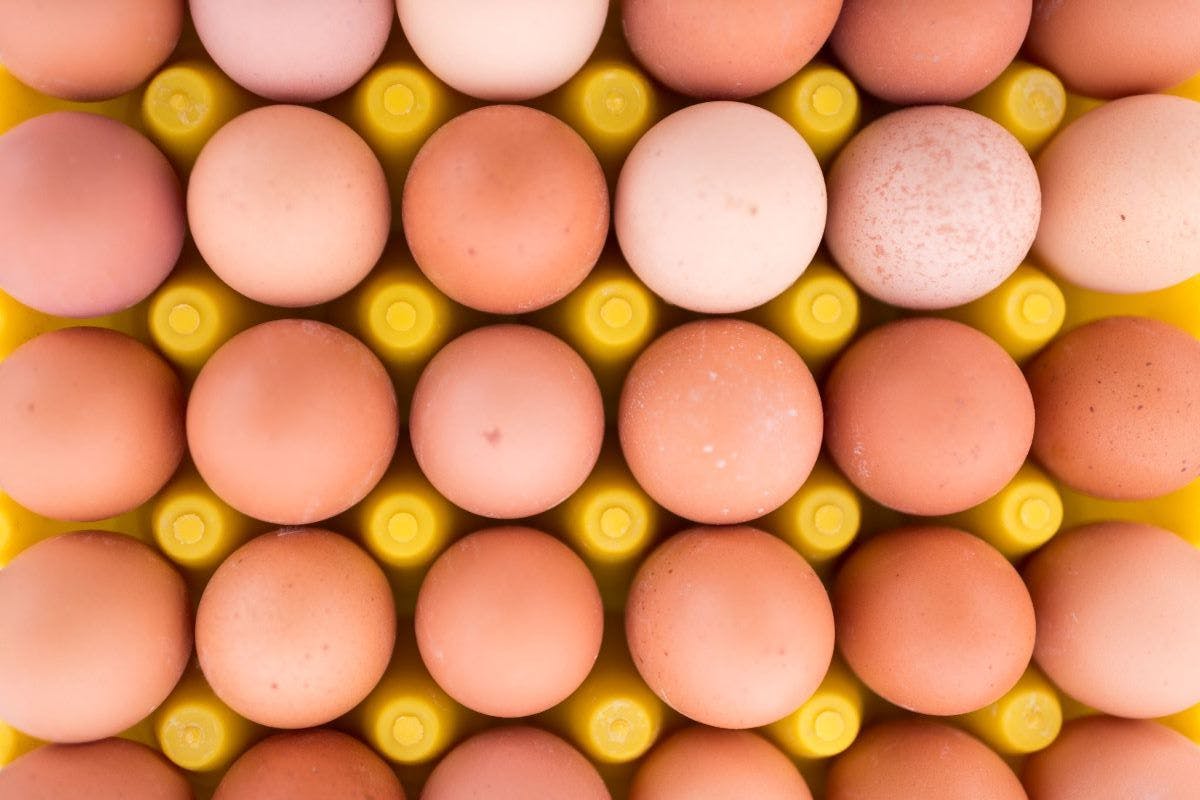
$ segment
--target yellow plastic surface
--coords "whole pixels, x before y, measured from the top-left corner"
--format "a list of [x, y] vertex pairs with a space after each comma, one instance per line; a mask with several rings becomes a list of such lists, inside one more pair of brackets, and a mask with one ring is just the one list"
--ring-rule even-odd
[[1183, 97], [1200, 102], [1200, 72], [1193, 76], [1193, 77], [1170, 89], [1166, 93]]
[[823, 165], [829, 162], [845, 143], [861, 125], [862, 113], [857, 89], [845, 73], [831, 65], [815, 62], [806, 66], [795, 76], [759, 99], [761, 104], [787, 121], [800, 133]]
[[49, 331], [78, 326], [104, 327], [126, 333], [144, 342], [148, 340], [146, 317], [146, 302], [141, 303], [128, 310], [105, 316], [82, 319], [69, 319], [47, 315], [23, 305], [0, 290], [0, 360], [6, 357], [20, 345], [38, 335]]
[[1062, 83], [1054, 74], [1043, 68], [1021, 61], [1014, 61], [992, 83], [961, 104], [992, 119], [1004, 127], [1017, 138], [1028, 151], [1035, 154], [1057, 130], [1062, 123], [1067, 111], [1067, 93]]
[[1153, 317], [1174, 325], [1200, 339], [1200, 275], [1165, 289], [1150, 292], [1120, 295], [1102, 293], [1080, 288], [1064, 281], [1059, 282], [1068, 306], [1064, 324], [1064, 332], [1096, 319], [1110, 316], [1129, 315]]
[[1018, 559], [1038, 548], [1056, 534], [1062, 525], [1064, 514], [1063, 501], [1055, 484], [1042, 470], [1029, 461], [1022, 466], [1015, 477], [994, 497], [966, 511], [944, 518], [946, 523], [969, 531], [989, 542], [1008, 558]]
[[1108, 520], [1122, 520], [1147, 523], [1173, 531], [1195, 546], [1200, 547], [1200, 478], [1178, 490], [1162, 497], [1145, 501], [1112, 501], [1092, 497], [1060, 485], [1060, 491], [1064, 506], [1064, 527], [1074, 527], [1079, 525]]
[[262, 102], [233, 82], [214, 66], [203, 61], [193, 60], [174, 64], [162, 70], [149, 82], [141, 99], [141, 118], [147, 134], [184, 174], [190, 171], [203, 146], [220, 127], [239, 114]]
[[0, 721], [0, 769], [25, 753], [35, 749], [43, 743]]
[[628, 153], [637, 141], [661, 115], [657, 90], [645, 74], [637, 67], [627, 62], [601, 59], [590, 62], [561, 89], [553, 94], [547, 108], [573, 127], [590, 146], [611, 178], [615, 177]]
[[824, 459], [819, 459], [809, 477], [796, 494], [781, 507], [763, 519], [764, 527], [791, 543], [810, 563], [819, 568], [845, 551], [855, 539], [860, 529], [862, 507], [858, 492], [846, 478]]
[[267, 530], [271, 526], [245, 516], [225, 503], [207, 487], [192, 467], [182, 469], [159, 494], [152, 504], [151, 525], [155, 543], [168, 558], [185, 568], [201, 571], [213, 570], [233, 551], [254, 536]]
[[25, 549], [42, 540], [61, 534], [79, 530], [101, 530], [128, 534], [147, 542], [151, 541], [147, 519], [147, 505], [125, 514], [97, 521], [79, 522], [52, 520], [31, 512], [18, 504], [5, 493], [0, 492], [0, 567], [4, 566]]
[[1200, 745], [1200, 703], [1176, 714], [1161, 718], [1158, 721], [1176, 730], [1189, 738], [1198, 745]]
[[137, 89], [113, 99], [99, 102], [78, 102], [62, 100], [42, 94], [19, 81], [0, 63], [0, 135], [31, 117], [55, 111], [68, 110], [99, 114], [122, 122], [135, 128], [140, 128], [140, 93]]
[[855, 741], [863, 722], [864, 710], [864, 688], [840, 659], [835, 658], [827, 674], [813, 696], [788, 716], [762, 729], [767, 736], [793, 757], [803, 759], [825, 759], [841, 753]]
[[982, 297], [965, 305], [939, 312], [941, 316], [959, 321], [981, 330], [995, 340], [1017, 361], [1024, 361], [1045, 346], [1061, 329], [1066, 317], [1068, 304], [1063, 292], [1051, 278], [1031, 264], [1023, 263], [998, 287]]
[[1013, 688], [999, 700], [979, 710], [957, 718], [960, 724], [987, 744], [991, 748], [1004, 755], [1020, 755], [1035, 752], [1048, 746], [1057, 737], [1063, 722], [1063, 710], [1056, 688], [1034, 667], [1030, 667]]
[[1104, 100], [1081, 95], [1068, 91], [1065, 112], [1061, 127], [1065, 127], [1084, 114], [1104, 104]]
[[203, 772], [224, 769], [266, 731], [241, 717], [219, 699], [205, 681], [198, 668], [193, 666], [152, 717], [156, 744], [167, 758], [185, 770]]
[[860, 319], [859, 293], [849, 279], [819, 255], [792, 286], [767, 304], [744, 315], [748, 319], [768, 327], [791, 344], [814, 371], [820, 370], [830, 359], [844, 348], [858, 331]]

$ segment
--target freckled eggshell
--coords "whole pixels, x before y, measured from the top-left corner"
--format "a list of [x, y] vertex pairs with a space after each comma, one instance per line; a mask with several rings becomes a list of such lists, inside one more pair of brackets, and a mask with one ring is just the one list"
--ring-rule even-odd
[[610, 800], [610, 795], [600, 775], [585, 757], [564, 741], [553, 735], [532, 727], [504, 727], [491, 729], [476, 735], [455, 747], [435, 767], [424, 787], [421, 800], [462, 800], [479, 798], [498, 800]]
[[67, 534], [41, 541], [22, 552], [0, 572], [0, 698], [0, 719], [33, 737], [60, 742], [83, 742], [114, 736], [149, 715], [173, 690], [190, 657], [192, 644], [189, 603], [183, 579], [160, 555], [135, 539], [120, 534], [88, 531]]
[[829, 667], [834, 645], [834, 623], [828, 595], [814, 571], [797, 552], [778, 538], [752, 527], [698, 528], [671, 536], [650, 555], [637, 572], [628, 596], [625, 620], [626, 637], [636, 667], [651, 689], [668, 705], [697, 722], [721, 728], [750, 728], [772, 723], [793, 711], [813, 694]]
[[193, 385], [187, 409], [188, 444], [192, 458], [205, 482], [223, 500], [246, 515], [277, 524], [298, 525], [326, 519], [355, 505], [378, 483], [394, 454], [399, 428], [397, 403], [392, 383], [380, 361], [366, 346], [348, 334], [325, 323], [303, 320], [279, 320], [258, 325], [234, 337], [209, 358]]
[[378, 261], [388, 237], [391, 221], [390, 199], [384, 171], [368, 145], [348, 125], [311, 107], [279, 105], [252, 109], [226, 124], [208, 141], [198, 157], [188, 183], [187, 209], [190, 229], [200, 253], [218, 277], [245, 296], [263, 303], [287, 307], [302, 307], [330, 301], [356, 286]]
[[855, 135], [838, 156], [829, 174], [829, 221], [825, 239], [835, 260], [860, 289], [887, 303], [911, 309], [942, 309], [977, 299], [1001, 284], [1025, 258], [1037, 232], [1040, 210], [1040, 193], [1036, 169], [1022, 145], [996, 122], [968, 110], [944, 106], [925, 106], [900, 110], [880, 118]]
[[821, 400], [810, 372], [794, 350], [773, 333], [750, 323], [728, 319], [709, 319], [686, 324], [663, 335], [646, 349], [628, 373], [620, 399], [619, 432], [624, 457], [638, 482], [660, 505], [685, 518], [708, 524], [747, 522], [775, 510], [797, 491], [811, 471], [821, 445]]
[[984, 88], [1017, 56], [1030, 22], [1032, 0], [846, 0], [830, 41], [835, 54], [860, 88], [887, 101], [904, 105], [959, 102]]
[[6, 0], [0, 4], [0, 62], [15, 78], [43, 93], [70, 100], [89, 101], [108, 99], [134, 89], [157, 69], [173, 51], [182, 31], [183, 0], [106, 0], [100, 4], [73, 0]]
[[161, 756], [144, 745], [122, 739], [107, 739], [85, 744], [41, 746], [0, 769], [0, 800], [192, 800], [193, 793], [182, 773]]
[[584, 65], [600, 38], [608, 11], [608, 0], [506, 0], [500, 3], [471, 0], [395, 0], [405, 37], [423, 64], [448, 85], [471, 96], [490, 101], [514, 101], [532, 99], [562, 85]]
[[1001, 758], [972, 736], [948, 725], [926, 720], [910, 719], [876, 724], [862, 733], [846, 753], [834, 760], [828, 776], [826, 800], [991, 800], [1026, 800], [1026, 795], [1015, 775]]
[[1170, 531], [1139, 523], [1107, 521], [1060, 533], [1032, 557], [1024, 572], [1037, 614], [1037, 645], [1033, 656], [1047, 675], [1069, 695], [1100, 711], [1127, 717], [1148, 718], [1177, 713], [1200, 701], [1200, 576], [1200, 552]]
[[931, 516], [961, 512], [993, 496], [1011, 480], [1026, 458], [1034, 432], [1034, 408], [1028, 387], [1017, 365], [992, 339], [965, 325], [944, 319], [914, 318], [888, 324], [866, 334], [847, 349], [832, 370], [825, 387], [826, 424], [825, 442], [838, 466], [857, 487], [877, 502], [905, 513]]
[[391, 767], [366, 745], [351, 736], [331, 730], [321, 729], [273, 735], [252, 747], [232, 764], [216, 790], [212, 800], [324, 800], [331, 798], [382, 800], [404, 800], [406, 794]]
[[1181, 83], [1200, 71], [1200, 11], [1193, 0], [1151, 0], [1147, 2], [1129, 3], [1122, 0], [1035, 0], [1026, 44], [1030, 55], [1051, 70], [1072, 90], [1089, 97], [1110, 98], [1159, 91]]
[[949, 527], [904, 528], [876, 536], [855, 550], [838, 573], [833, 592], [838, 646], [854, 672], [875, 692], [896, 705], [925, 714], [946, 715], [968, 713], [996, 701], [1015, 685], [1028, 666], [1034, 647], [1035, 625], [1033, 604], [1018, 572], [996, 549], [972, 535]]
[[79, 521], [99, 520], [127, 512], [150, 499], [171, 478], [184, 452], [183, 395], [179, 379], [159, 356], [129, 336], [106, 329], [82, 327], [47, 332], [23, 344], [0, 363], [0, 488], [23, 506], [50, 518]]
[[0, 288], [21, 302], [44, 313], [79, 318], [109, 314], [129, 308], [150, 295], [168, 275], [180, 254], [185, 232], [183, 198], [179, 180], [166, 158], [142, 135], [115, 120], [81, 112], [61, 111], [36, 116], [0, 135]]
[[634, 776], [628, 800], [728, 800], [745, 796], [748, 787], [753, 786], [753, 796], [759, 800], [811, 800], [812, 795], [795, 765], [778, 749], [754, 733], [691, 727], [674, 734], [670, 738], [656, 746], [642, 762]]
[[416, 262], [427, 277], [448, 296], [474, 309], [503, 314], [523, 313], [550, 305], [577, 287], [596, 264], [609, 228], [608, 190], [600, 164], [583, 139], [566, 124], [541, 111], [523, 106], [486, 106], [457, 116], [434, 133], [417, 154], [406, 178], [402, 206], [405, 235]]
[[1148, 318], [1112, 317], [1080, 327], [1055, 340], [1027, 369], [1037, 414], [1032, 454], [1057, 478], [1076, 490], [1108, 499], [1143, 500], [1165, 495], [1200, 477], [1200, 341], [1166, 323]]
[[582, 358], [560, 339], [534, 328], [516, 325], [496, 325], [474, 330], [447, 344], [428, 364], [414, 390], [409, 427], [414, 453], [423, 473], [444, 496], [460, 507], [477, 514], [509, 520], [550, 510], [580, 487], [597, 460], [603, 438], [604, 414], [598, 385]]
[[765, 92], [794, 75], [813, 58], [831, 33], [843, 0], [625, 0], [621, 5], [623, 32], [635, 57], [654, 77], [675, 90], [693, 97], [739, 99]]
[[433, 679], [452, 697], [469, 708], [497, 717], [518, 717], [538, 713], [562, 701], [582, 683], [598, 656], [603, 628], [603, 608], [596, 583], [583, 561], [567, 546], [547, 534], [529, 528], [507, 527], [478, 531], [458, 541], [436, 560], [422, 583], [416, 604], [415, 627], [420, 654]]
[[263, 97], [282, 102], [308, 103], [326, 99], [351, 88], [372, 66], [382, 53], [394, 16], [393, 0], [190, 0], [190, 14], [205, 50], [221, 70], [241, 86]]
[[659, 122], [638, 141], [623, 165], [617, 185], [614, 209], [615, 231], [624, 257], [649, 288], [669, 303], [705, 313], [730, 313], [761, 305], [781, 293], [803, 273], [819, 245], [826, 220], [826, 189], [821, 169], [809, 146], [791, 126], [767, 110], [743, 103], [720, 101], [689, 106]]
[[230, 555], [209, 580], [196, 613], [196, 650], [205, 678], [219, 698], [245, 718], [277, 728], [300, 728], [323, 724], [349, 711], [379, 682], [392, 654], [396, 630], [395, 609], [387, 578], [377, 564], [357, 545], [336, 533], [316, 528], [279, 530], [253, 539]]
[[[1058, 133], [1038, 156], [1037, 167], [1043, 191], [1043, 211], [1033, 253], [1039, 264], [1060, 277], [1088, 289], [1116, 293], [1143, 292], [1165, 288], [1200, 273], [1200, 145], [1200, 103], [1185, 98], [1161, 95], [1143, 95], [1112, 101], [1080, 117]], [[1196, 20], [1200, 20], [1200, 8], [1195, 9]]]
[[1200, 748], [1181, 734], [1155, 722], [1104, 717], [1085, 717], [1066, 724], [1057, 738], [1049, 747], [1031, 756], [1025, 764], [1022, 779], [1031, 800], [1129, 800], [1133, 798], [1156, 798], [1160, 800], [1187, 800], [1200, 796]]

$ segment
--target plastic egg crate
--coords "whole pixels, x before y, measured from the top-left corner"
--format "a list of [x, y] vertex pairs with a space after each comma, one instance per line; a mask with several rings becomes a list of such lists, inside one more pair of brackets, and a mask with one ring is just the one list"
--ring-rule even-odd
[[[380, 263], [360, 286], [331, 304], [298, 310], [264, 307], [237, 294], [212, 273], [189, 243], [171, 276], [149, 299], [120, 314], [83, 321], [44, 316], [0, 293], [0, 358], [43, 331], [84, 323], [123, 331], [156, 348], [189, 382], [213, 352], [236, 333], [265, 320], [298, 316], [331, 322], [364, 341], [387, 366], [399, 390], [402, 418], [420, 369], [449, 338], [497, 319], [459, 306], [434, 288], [407, 254], [398, 227], [399, 194], [408, 165], [426, 138], [453, 115], [483, 104], [447, 88], [415, 58], [394, 26], [392, 40], [376, 66], [350, 91], [318, 106], [344, 120], [368, 142], [388, 172], [394, 210], [393, 241]], [[585, 282], [558, 304], [520, 319], [563, 337], [586, 360], [600, 382], [611, 430], [599, 463], [583, 486], [562, 505], [528, 522], [567, 541], [592, 569], [609, 613], [601, 656], [584, 684], [564, 702], [530, 721], [564, 736], [595, 763], [619, 798], [639, 760], [667, 731], [686, 723], [646, 686], [629, 660], [620, 615], [633, 572], [656, 541], [688, 525], [657, 506], [638, 486], [620, 457], [611, 420], [623, 378], [634, 358], [657, 334], [695, 316], [664, 304], [633, 275], [612, 241]], [[455, 537], [489, 524], [444, 500], [421, 474], [402, 435], [400, 450], [383, 480], [361, 503], [324, 525], [356, 538], [382, 565], [392, 582], [401, 622], [394, 662], [376, 688], [354, 711], [332, 724], [363, 739], [395, 766], [412, 797], [439, 756], [469, 734], [498, 722], [456, 705], [431, 679], [416, 654], [411, 621], [417, 590], [429, 564]], [[147, 134], [186, 176], [206, 140], [233, 116], [265, 102], [237, 86], [210, 62], [193, 34], [186, 33], [174, 56], [142, 89], [102, 103], [69, 103], [39, 95], [0, 69], [0, 133], [37, 114], [70, 107], [111, 116]], [[1056, 282], [1027, 262], [999, 287], [977, 301], [938, 313], [986, 332], [1021, 364], [1063, 331], [1100, 317], [1127, 313], [1161, 318], [1200, 338], [1200, 277], [1156, 293], [1108, 296]], [[1129, 503], [1097, 500], [1061, 487], [1029, 462], [1004, 489], [985, 503], [941, 521], [972, 531], [1015, 561], [1035, 551], [1062, 527], [1106, 519], [1138, 520], [1165, 527], [1200, 546], [1200, 481], [1156, 501]], [[612, 186], [625, 155], [652, 124], [689, 101], [655, 84], [630, 56], [614, 16], [590, 62], [563, 87], [532, 103], [570, 124], [598, 155]], [[196, 602], [208, 576], [238, 545], [273, 527], [242, 515], [217, 498], [187, 462], [157, 496], [133, 512], [85, 526], [129, 534], [154, 545], [188, 577]], [[777, 299], [740, 316], [769, 328], [793, 346], [817, 376], [861, 331], [904, 314], [866, 297], [821, 253], [800, 279]], [[215, 696], [194, 664], [166, 702], [125, 736], [153, 746], [190, 775], [200, 797], [209, 795], [227, 766], [267, 730], [236, 715]], [[824, 456], [794, 498], [755, 524], [791, 543], [825, 579], [856, 537], [903, 523], [902, 515], [871, 503]], [[902, 712], [870, 693], [836, 657], [822, 685], [806, 703], [762, 732], [793, 759], [819, 797], [827, 760], [848, 748], [865, 722]], [[792, 124], [825, 166], [862, 124], [887, 110], [859, 92], [843, 71], [818, 60], [768, 94], [752, 99]], [[1065, 719], [1087, 712], [1032, 667], [1012, 690], [991, 706], [951, 720], [1012, 761], [1050, 744]], [[1068, 94], [1054, 74], [1018, 60], [987, 88], [962, 104], [1002, 124], [1034, 153], [1059, 127], [1097, 102]], [[0, 493], [0, 566], [39, 540], [80, 527], [39, 517]], [[0, 765], [39, 743], [0, 723]], [[1200, 743], [1200, 707], [1165, 721]], [[1194, 80], [1177, 91], [1200, 100], [1200, 81]]]

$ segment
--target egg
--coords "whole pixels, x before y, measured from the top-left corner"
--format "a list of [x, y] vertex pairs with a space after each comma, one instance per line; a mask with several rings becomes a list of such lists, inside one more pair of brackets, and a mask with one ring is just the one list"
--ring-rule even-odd
[[348, 125], [318, 110], [300, 106], [281, 105], [258, 108], [240, 115], [219, 129], [201, 150], [189, 179], [187, 199], [188, 222], [197, 247], [211, 269], [235, 290], [254, 300], [275, 306], [300, 307], [326, 302], [344, 294], [360, 282], [381, 257], [391, 224], [389, 192], [383, 169], [368, 145]]
[[839, 650], [860, 679], [873, 691], [895, 705], [924, 714], [949, 715], [969, 713], [997, 701], [1014, 686], [1027, 667], [1034, 649], [1035, 624], [1033, 603], [1019, 574], [997, 549], [966, 532], [946, 527], [911, 527], [880, 534], [857, 548], [839, 570], [832, 592]]
[[196, 648], [202, 672], [215, 693], [234, 711], [252, 721], [278, 728], [302, 728], [327, 723], [357, 705], [380, 680], [391, 657], [396, 635], [395, 608], [389, 584], [381, 568], [358, 546], [343, 536], [323, 529], [283, 529], [257, 537], [233, 552], [207, 582], [196, 615]]
[[159, 554], [129, 536], [86, 530], [46, 539], [21, 552], [0, 573], [0, 706], [0, 719], [29, 735], [48, 741], [70, 743], [90, 741], [116, 735], [149, 715], [175, 687], [191, 655], [192, 639], [189, 605], [184, 580]]
[[909, 719], [878, 723], [864, 731], [846, 753], [834, 760], [828, 776], [826, 800], [965, 800], [1028, 800], [1020, 782], [1001, 758], [972, 736], [948, 725], [926, 720]]
[[567, 4], [556, 0], [507, 0], [502, 3], [481, 3], [476, 0], [395, 0], [400, 22], [407, 40], [424, 65], [443, 81], [463, 93], [488, 101], [512, 101], [533, 99], [562, 85], [584, 65], [599, 40], [608, 12], [608, 0], [573, 0]]
[[515, 314], [542, 308], [565, 296], [583, 281], [600, 256], [609, 227], [608, 191], [601, 166], [583, 139], [563, 122], [539, 110], [519, 105], [487, 106], [460, 115], [438, 129], [417, 154], [405, 180], [402, 207], [405, 236], [419, 268], [441, 291], [469, 307], [494, 313]]
[[353, 86], [379, 60], [390, 31], [394, 15], [392, 0], [239, 0], [233, 3], [222, 0], [189, 0], [191, 19], [208, 55], [224, 73], [248, 90], [268, 99], [282, 102], [311, 103], [335, 96]]
[[457, 541], [437, 559], [422, 582], [416, 603], [415, 628], [420, 655], [431, 676], [451, 697], [471, 709], [496, 717], [518, 717], [538, 713], [561, 702], [583, 683], [598, 655], [603, 631], [603, 609], [597, 584], [584, 563], [571, 549], [549, 535], [530, 528], [502, 527], [475, 532]]
[[1035, 0], [1026, 47], [1031, 56], [1051, 70], [1072, 90], [1090, 97], [1109, 98], [1153, 92], [1169, 88], [1200, 72], [1200, 15], [1193, 0], [1167, 0], [1130, 4], [1115, 0]]
[[1174, 96], [1144, 95], [1112, 101], [1080, 117], [1058, 133], [1038, 156], [1037, 167], [1043, 191], [1043, 212], [1032, 252], [1037, 262], [1058, 277], [1088, 289], [1113, 293], [1145, 292], [1169, 287], [1200, 273], [1200, 197], [1194, 189], [1200, 182], [1200, 102]]
[[1117, 500], [1143, 500], [1165, 495], [1200, 477], [1200, 343], [1187, 333], [1159, 320], [1135, 317], [1111, 317], [1084, 325], [1055, 340], [1027, 369], [1037, 414], [1032, 454], [1063, 483], [1092, 495]]
[[1200, 795], [1200, 748], [1180, 734], [1154, 722], [1103, 717], [1085, 717], [1066, 724], [1057, 739], [1047, 748], [1032, 755], [1025, 765], [1022, 776], [1030, 800], [1128, 800], [1132, 798], [1160, 798], [1164, 800], [1186, 800]]
[[185, 232], [183, 198], [178, 178], [164, 155], [142, 135], [115, 120], [81, 112], [59, 111], [33, 117], [0, 135], [0, 288], [25, 305], [47, 314], [78, 318], [104, 315], [127, 309], [149, 296], [165, 279], [180, 255]]
[[1033, 657], [1046, 674], [1070, 696], [1105, 713], [1140, 718], [1174, 714], [1200, 702], [1200, 675], [1194, 667], [1200, 660], [1200, 552], [1170, 531], [1133, 522], [1104, 522], [1061, 532], [1031, 558], [1024, 571], [1037, 615], [1037, 643]]
[[207, 485], [224, 501], [246, 515], [277, 524], [298, 525], [326, 519], [347, 509], [364, 498], [382, 477], [396, 449], [399, 425], [396, 394], [383, 364], [365, 345], [341, 330], [320, 322], [290, 319], [263, 323], [234, 336], [208, 359], [193, 385], [187, 408], [187, 436], [191, 456]]
[[74, 0], [8, 0], [0, 5], [0, 63], [21, 81], [39, 92], [68, 100], [81, 101], [105, 100], [132, 90], [148, 78], [172, 53], [181, 35], [184, 0], [106, 0], [102, 3], [81, 3]]
[[1026, 458], [1034, 432], [1034, 407], [1029, 388], [1017, 365], [991, 338], [963, 324], [944, 319], [912, 318], [875, 328], [850, 346], [835, 365], [825, 385], [826, 422], [825, 441], [836, 463], [855, 486], [881, 504], [909, 514], [936, 515], [960, 512], [992, 497], [1011, 480]]
[[213, 796], [213, 800], [324, 800], [328, 798], [369, 798], [373, 800], [404, 800], [406, 794], [392, 769], [370, 748], [351, 736], [331, 730], [320, 729], [276, 734], [258, 743], [234, 762], [221, 780]]
[[812, 795], [796, 767], [785, 755], [758, 735], [745, 731], [731, 731], [691, 727], [683, 729], [655, 747], [639, 766], [633, 780], [627, 800], [662, 800], [669, 798], [696, 800], [725, 800], [744, 796], [748, 787], [753, 787], [753, 796], [761, 800], [811, 800]]
[[701, 523], [724, 524], [750, 521], [776, 509], [793, 496], [811, 472], [821, 445], [821, 401], [812, 375], [795, 351], [776, 335], [747, 321], [710, 318], [680, 326], [651, 343], [628, 372], [620, 398], [619, 433], [623, 454], [636, 480], [654, 500], [676, 514]]
[[668, 705], [694, 721], [720, 728], [750, 728], [775, 722], [797, 708], [814, 693], [830, 665], [834, 641], [834, 624], [829, 599], [815, 572], [794, 549], [769, 533], [750, 527], [697, 528], [673, 535], [656, 548], [639, 568], [628, 595], [625, 620], [626, 637], [635, 666], [649, 687]]
[[0, 363], [0, 488], [24, 507], [49, 518], [79, 521], [98, 520], [127, 512], [150, 499], [170, 479], [184, 452], [183, 397], [179, 379], [158, 355], [125, 334], [101, 328], [81, 327], [48, 332], [26, 342]]
[[674, 90], [693, 97], [739, 99], [763, 93], [794, 75], [817, 54], [832, 30], [843, 0], [819, 0], [807, 2], [788, 0], [627, 0], [620, 5], [624, 34], [635, 57], [656, 78]]
[[182, 773], [158, 754], [143, 745], [122, 739], [106, 739], [95, 743], [41, 746], [0, 769], [0, 800], [192, 800], [193, 793]]
[[488, 517], [512, 519], [543, 512], [563, 501], [584, 483], [599, 455], [604, 429], [604, 414], [599, 388], [583, 359], [561, 340], [535, 328], [517, 325], [495, 325], [477, 329], [455, 339], [438, 352], [423, 371], [414, 390], [409, 425], [413, 450], [422, 471], [438, 491], [461, 508]]
[[687, 107], [658, 122], [637, 142], [621, 169], [614, 202], [614, 224], [621, 251], [638, 277], [668, 303], [704, 313], [730, 313], [761, 305], [784, 291], [804, 272], [819, 245], [826, 220], [826, 189], [820, 166], [805, 140], [781, 118], [757, 106], [720, 100]]
[[991, 83], [1017, 55], [1030, 23], [1032, 0], [846, 0], [830, 39], [833, 51], [859, 87], [884, 100], [899, 104], [954, 103], [965, 99]]
[[1026, 256], [1038, 230], [1040, 203], [1038, 176], [1030, 157], [1015, 137], [992, 120], [968, 110], [943, 106], [925, 106], [898, 110], [875, 121], [855, 135], [838, 156], [829, 174], [829, 221], [825, 238], [833, 258], [859, 288], [885, 303], [911, 309], [942, 309], [963, 304], [987, 294], [1012, 274]]
[[535, 798], [569, 798], [573, 800], [610, 800], [610, 795], [600, 775], [584, 756], [558, 737], [532, 727], [500, 727], [480, 733], [460, 744], [443, 757], [429, 776], [422, 794], [422, 800], [462, 800], [466, 798], [487, 798], [491, 800], [531, 800]]

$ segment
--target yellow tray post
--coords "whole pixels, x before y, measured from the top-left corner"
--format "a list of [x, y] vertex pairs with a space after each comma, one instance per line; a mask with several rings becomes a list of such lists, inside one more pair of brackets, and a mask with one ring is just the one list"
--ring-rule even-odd
[[209, 772], [223, 770], [266, 732], [264, 728], [239, 716], [220, 700], [208, 685], [197, 666], [191, 665], [177, 686], [151, 717], [155, 744], [169, 760], [181, 768], [193, 772]]
[[764, 527], [778, 535], [794, 547], [820, 572], [849, 547], [858, 535], [862, 518], [862, 507], [858, 492], [844, 476], [824, 458], [820, 458], [808, 478], [797, 493], [782, 506], [763, 519]]
[[1012, 480], [992, 498], [968, 510], [942, 518], [945, 523], [971, 532], [990, 543], [1009, 559], [1016, 560], [1039, 548], [1055, 535], [1062, 526], [1064, 515], [1063, 500], [1054, 482], [1038, 467], [1031, 462], [1026, 462]]
[[865, 690], [843, 662], [835, 658], [822, 682], [814, 694], [797, 709], [784, 718], [761, 729], [764, 734], [793, 758], [810, 760], [830, 758], [846, 750], [856, 739], [863, 722]]
[[1019, 362], [1027, 360], [1053, 339], [1063, 327], [1069, 305], [1063, 291], [1055, 281], [1031, 264], [1023, 263], [999, 286], [979, 299], [958, 307], [940, 311], [938, 315], [975, 327], [997, 341], [1013, 359]]
[[1019, 756], [1035, 752], [1049, 746], [1059, 734], [1063, 721], [1063, 710], [1059, 695], [1053, 686], [1037, 668], [1031, 666], [1012, 689], [997, 701], [979, 710], [954, 718], [958, 724], [981, 739], [996, 752], [1006, 756]]
[[240, 87], [209, 62], [199, 60], [188, 60], [169, 65], [154, 76], [147, 85], [141, 99], [141, 119], [147, 134], [170, 159], [183, 175], [189, 173], [203, 147], [216, 131], [236, 116], [264, 102]]
[[801, 69], [799, 73], [771, 91], [751, 101], [771, 110], [793, 126], [807, 142], [821, 164], [826, 167], [840, 149], [862, 125], [862, 109], [857, 88], [845, 73], [832, 65], [816, 61]]
[[995, 80], [978, 93], [962, 102], [962, 106], [988, 117], [1008, 130], [1031, 154], [1037, 152], [1054, 134], [1062, 124], [1067, 112], [1067, 93], [1061, 81], [1050, 70], [1016, 59]]
[[271, 526], [240, 513], [221, 500], [203, 481], [189, 463], [168, 483], [151, 504], [151, 526], [157, 547], [170, 559], [186, 569], [208, 575], [232, 552], [251, 538], [268, 530]]

